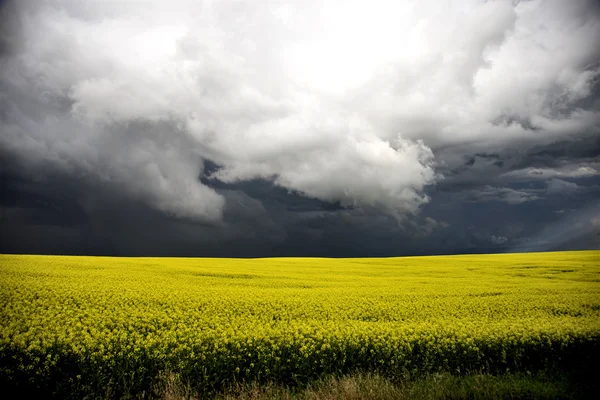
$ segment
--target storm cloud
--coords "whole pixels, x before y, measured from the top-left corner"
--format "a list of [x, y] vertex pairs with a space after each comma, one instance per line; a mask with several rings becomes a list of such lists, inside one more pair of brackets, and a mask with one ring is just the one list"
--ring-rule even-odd
[[[600, 141], [600, 7], [596, 1], [421, 1], [417, 2], [359, 1], [169, 1], [109, 2], [60, 0], [42, 1], [4, 1], [1, 6], [0, 137], [3, 251], [195, 255], [381, 255], [531, 248], [534, 238], [543, 236], [549, 250], [566, 244], [546, 233], [554, 225], [592, 247], [598, 244], [593, 225], [583, 223], [581, 218], [597, 219]], [[532, 218], [532, 206], [541, 214]]]

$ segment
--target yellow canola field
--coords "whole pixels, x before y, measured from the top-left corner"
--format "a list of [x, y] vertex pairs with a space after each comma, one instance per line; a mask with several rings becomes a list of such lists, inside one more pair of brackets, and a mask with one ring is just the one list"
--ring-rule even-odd
[[202, 389], [218, 387], [230, 381], [275, 380], [282, 382], [300, 382], [325, 374], [367, 370], [389, 375], [445, 370], [455, 373], [478, 371], [534, 370], [569, 362], [582, 363], [598, 354], [600, 331], [600, 251], [357, 259], [285, 258], [253, 259], [79, 257], [0, 255], [0, 384], [44, 386], [61, 382], [65, 391], [81, 395], [108, 388], [116, 395], [147, 388], [162, 371], [169, 371]]

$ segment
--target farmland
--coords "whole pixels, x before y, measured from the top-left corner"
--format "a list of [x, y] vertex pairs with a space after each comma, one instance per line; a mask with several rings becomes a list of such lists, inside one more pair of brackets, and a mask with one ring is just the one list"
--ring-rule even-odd
[[600, 251], [360, 259], [275, 258], [265, 259], [128, 258], [0, 255], [0, 384], [25, 391], [52, 393], [61, 398], [140, 396], [166, 374], [194, 388], [199, 393], [209, 393], [235, 382], [273, 382], [298, 385], [324, 376], [363, 372], [393, 377], [438, 372], [461, 374], [472, 372], [500, 373], [595, 367], [600, 351]]

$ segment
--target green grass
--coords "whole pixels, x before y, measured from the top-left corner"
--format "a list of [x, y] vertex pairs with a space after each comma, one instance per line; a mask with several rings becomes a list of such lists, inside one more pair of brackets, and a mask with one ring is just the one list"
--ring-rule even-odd
[[[367, 374], [355, 374], [339, 378], [328, 377], [302, 387], [290, 387], [274, 384], [256, 384], [236, 385], [214, 396], [219, 400], [265, 400], [269, 399], [292, 400], [394, 400], [413, 399], [417, 400], [474, 399], [591, 399], [597, 394], [598, 387], [591, 381], [585, 382], [579, 381], [567, 376], [548, 376], [544, 374], [529, 375], [525, 374], [503, 374], [499, 375], [479, 374], [460, 376], [444, 373], [436, 373], [412, 380], [406, 379], [395, 382], [379, 375]], [[167, 384], [158, 395], [164, 399], [177, 400], [196, 397], [192, 392], [174, 384]]]

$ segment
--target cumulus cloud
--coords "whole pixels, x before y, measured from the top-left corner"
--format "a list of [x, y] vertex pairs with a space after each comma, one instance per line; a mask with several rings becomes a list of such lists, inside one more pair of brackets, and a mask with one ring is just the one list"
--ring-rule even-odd
[[597, 132], [600, 115], [596, 109], [578, 107], [577, 101], [590, 95], [598, 75], [600, 53], [591, 42], [600, 32], [598, 10], [591, 2], [581, 1], [568, 2], [544, 1], [519, 2], [514, 8], [507, 2], [448, 2], [438, 7], [439, 13], [432, 13], [424, 7], [416, 9], [414, 18], [419, 24], [408, 24], [409, 34], [402, 38], [402, 44], [416, 46], [388, 69], [389, 73], [378, 81], [381, 96], [377, 96], [378, 101], [369, 103], [372, 116], [390, 131], [401, 129], [407, 137], [422, 137], [434, 147], [469, 141], [495, 145], [512, 141], [550, 141], [592, 128]]
[[[123, 6], [108, 2], [55, 0], [51, 2], [16, 1], [4, 6], [14, 25], [2, 38], [8, 49], [2, 57], [0, 127], [2, 148], [34, 175], [50, 170], [117, 190], [167, 213], [184, 218], [219, 221], [226, 206], [225, 197], [199, 180], [206, 159], [220, 166], [207, 178], [229, 183], [265, 178], [294, 193], [355, 208], [377, 208], [398, 218], [416, 211], [429, 200], [424, 190], [441, 179], [435, 168], [447, 161], [434, 156], [437, 150], [460, 143], [478, 143], [485, 148], [516, 140], [541, 144], [583, 132], [596, 132], [600, 124], [600, 111], [586, 104], [600, 75], [600, 54], [594, 39], [600, 36], [599, 6], [590, 1], [481, 2], [475, 0], [415, 3], [338, 1], [277, 2], [221, 1], [128, 2]], [[538, 198], [532, 193], [488, 186], [475, 195], [479, 199], [499, 199], [514, 204]]]

